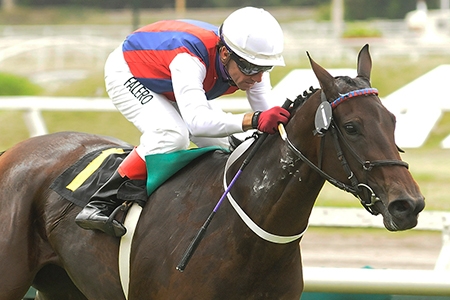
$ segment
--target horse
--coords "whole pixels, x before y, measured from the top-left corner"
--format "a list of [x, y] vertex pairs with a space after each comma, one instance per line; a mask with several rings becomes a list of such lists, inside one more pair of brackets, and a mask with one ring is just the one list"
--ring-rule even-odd
[[[121, 285], [118, 266], [119, 239], [98, 231], [82, 230], [73, 220], [81, 208], [66, 200], [49, 188], [55, 178], [85, 155], [106, 147], [131, 146], [115, 138], [77, 132], [59, 132], [27, 139], [6, 150], [0, 157], [0, 300], [20, 300], [31, 285], [38, 290], [37, 300], [81, 299], [154, 299], [299, 299], [303, 289], [301, 253], [299, 245], [318, 194], [326, 181], [354, 195], [371, 214], [382, 214], [385, 228], [390, 231], [406, 230], [416, 226], [418, 215], [425, 205], [424, 198], [401, 156], [394, 140], [395, 118], [383, 105], [370, 83], [372, 62], [367, 44], [357, 55], [357, 77], [332, 76], [308, 55], [312, 69], [320, 84], [320, 89], [312, 89], [297, 97], [290, 107], [291, 119], [285, 127], [278, 127], [283, 136], [269, 134], [235, 182], [230, 183], [254, 144], [227, 165], [230, 154], [223, 151], [211, 151], [197, 158], [170, 178], [150, 195], [135, 230], [129, 261], [129, 291], [126, 296]], [[226, 188], [229, 200], [221, 204], [184, 272], [176, 271], [177, 263]], [[248, 218], [240, 217], [231, 199], [237, 204]]]

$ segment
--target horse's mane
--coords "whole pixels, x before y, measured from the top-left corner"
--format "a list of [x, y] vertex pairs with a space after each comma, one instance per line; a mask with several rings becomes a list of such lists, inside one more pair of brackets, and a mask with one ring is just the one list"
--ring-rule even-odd
[[302, 94], [298, 95], [294, 101], [293, 100], [293, 105], [292, 109], [295, 110], [303, 105], [315, 92], [319, 90], [320, 89], [314, 88], [311, 85], [308, 90], [305, 90]]
[[[355, 79], [348, 76], [335, 76], [337, 77], [333, 77], [337, 80], [335, 81], [338, 86], [350, 85], [352, 86], [364, 88], [368, 83], [370, 87], [370, 81], [363, 77], [359, 77], [355, 81]], [[293, 102], [292, 110], [295, 110], [303, 105], [313, 94], [319, 90], [318, 88], [313, 88], [315, 87], [310, 86], [308, 90], [306, 90], [301, 94], [297, 96], [297, 97]]]

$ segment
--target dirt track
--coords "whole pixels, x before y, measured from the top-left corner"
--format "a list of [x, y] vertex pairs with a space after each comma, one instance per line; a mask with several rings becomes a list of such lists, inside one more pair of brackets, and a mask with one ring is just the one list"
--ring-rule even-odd
[[367, 266], [378, 269], [382, 268], [395, 269], [418, 269], [429, 270], [433, 269], [439, 254], [442, 244], [442, 237], [440, 232], [420, 231], [414, 231], [398, 232], [394, 233], [379, 229], [351, 229], [329, 228], [309, 228], [301, 242], [302, 256], [304, 267], [350, 267], [359, 268]]

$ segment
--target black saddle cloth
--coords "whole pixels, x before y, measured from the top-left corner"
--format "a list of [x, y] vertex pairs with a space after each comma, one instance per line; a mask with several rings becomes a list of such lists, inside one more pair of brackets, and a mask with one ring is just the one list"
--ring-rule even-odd
[[88, 202], [91, 197], [111, 176], [120, 164], [133, 148], [104, 148], [87, 154], [57, 177], [51, 185], [50, 188], [69, 201], [79, 206], [84, 207]]

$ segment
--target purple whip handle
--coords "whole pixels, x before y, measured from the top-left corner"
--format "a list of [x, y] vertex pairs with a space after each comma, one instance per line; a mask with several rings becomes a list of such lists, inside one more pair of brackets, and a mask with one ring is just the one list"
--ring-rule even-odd
[[226, 189], [221, 197], [213, 210], [215, 212], [217, 212], [218, 209], [222, 203], [226, 196], [230, 191], [235, 182], [242, 172], [242, 169], [240, 169], [235, 175], [234, 177]]

